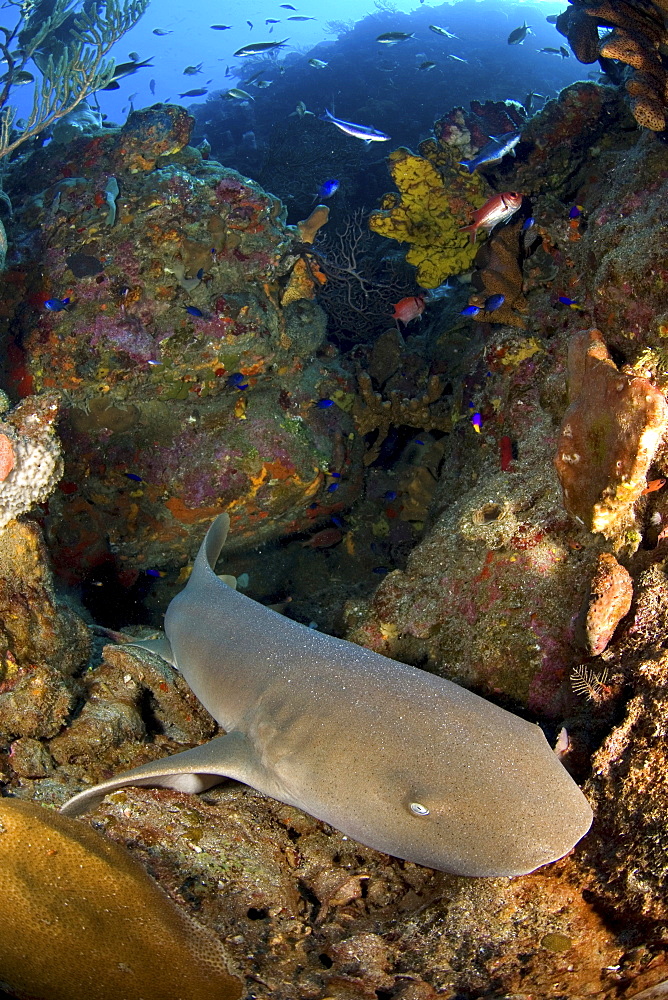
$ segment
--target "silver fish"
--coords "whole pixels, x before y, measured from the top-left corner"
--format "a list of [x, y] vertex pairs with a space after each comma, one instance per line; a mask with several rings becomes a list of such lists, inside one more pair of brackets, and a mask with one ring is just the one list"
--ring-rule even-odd
[[254, 97], [244, 90], [240, 88], [232, 88], [226, 92], [225, 96], [232, 99], [254, 101]]
[[414, 33], [410, 33], [395, 31], [390, 31], [377, 36], [376, 41], [382, 44], [387, 44], [389, 45], [404, 41], [414, 37]]
[[353, 137], [361, 139], [368, 144], [374, 141], [387, 141], [391, 138], [384, 133], [372, 128], [340, 120], [334, 117], [327, 108], [324, 115], [322, 116], [322, 120], [329, 121], [345, 133]]
[[239, 49], [234, 52], [234, 57], [246, 57], [260, 54], [280, 47], [286, 44], [289, 39], [285, 39], [281, 41], [273, 41], [250, 44]]
[[489, 142], [483, 147], [475, 157], [467, 161], [459, 161], [462, 166], [466, 167], [469, 173], [473, 174], [477, 168], [498, 162], [508, 154], [515, 155], [515, 147], [519, 142], [521, 137], [519, 133], [510, 132], [498, 137], [491, 137]]
[[185, 588], [167, 607], [164, 639], [133, 644], [150, 648], [178, 667], [197, 697], [227, 732], [204, 745], [134, 769], [77, 794], [60, 811], [74, 816], [97, 804], [108, 792], [130, 785], [166, 786], [185, 792], [203, 791], [226, 775], [319, 818], [363, 844], [410, 861], [463, 876], [509, 876], [523, 874], [563, 856], [588, 830], [593, 816], [586, 799], [554, 754], [539, 728], [449, 681], [291, 621], [229, 587], [213, 571], [229, 529], [229, 517], [223, 513], [210, 525]]
[[456, 39], [459, 37], [442, 27], [435, 25], [429, 25], [429, 30], [441, 36], [446, 37], [452, 39]]

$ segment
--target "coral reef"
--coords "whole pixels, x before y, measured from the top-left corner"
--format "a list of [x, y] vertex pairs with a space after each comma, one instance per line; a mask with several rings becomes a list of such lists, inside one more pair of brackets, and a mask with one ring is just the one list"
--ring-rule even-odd
[[[258, 541], [308, 524], [311, 543], [295, 540], [296, 562], [286, 561], [287, 543], [231, 565], [296, 617], [452, 678], [538, 721], [591, 800], [597, 824], [571, 857], [519, 880], [471, 882], [401, 863], [346, 839], [303, 814], [230, 782], [199, 796], [136, 788], [109, 796], [91, 817], [219, 936], [259, 1000], [323, 997], [422, 1000], [532, 995], [626, 1000], [668, 978], [665, 828], [668, 821], [665, 756], [668, 520], [668, 456], [658, 444], [668, 380], [665, 243], [667, 184], [664, 146], [636, 128], [622, 94], [587, 82], [571, 87], [524, 127], [517, 155], [485, 173], [496, 190], [522, 191], [535, 222], [536, 253], [520, 261], [524, 330], [461, 317], [462, 287], [433, 300], [405, 342], [395, 329], [354, 348], [344, 365], [323, 341], [324, 317], [309, 299], [281, 307], [300, 234], [286, 226], [278, 203], [244, 178], [205, 160], [188, 146], [131, 175], [111, 159], [119, 132], [66, 145], [61, 172], [45, 149], [24, 181], [21, 218], [43, 224], [49, 242], [42, 268], [16, 266], [5, 281], [1, 322], [21, 338], [7, 348], [15, 386], [62, 391], [67, 474], [51, 504], [46, 523], [60, 570], [118, 558], [119, 578], [130, 586], [144, 567], [184, 565], [207, 520], [223, 506], [230, 507], [237, 532]], [[80, 621], [37, 594], [35, 611], [29, 579], [12, 584], [9, 568], [3, 620], [0, 777], [8, 794], [59, 804], [86, 783], [207, 739], [216, 730], [177, 676], [146, 653], [114, 646], [83, 673], [90, 639]], [[576, 412], [585, 438], [599, 417], [610, 431], [588, 440], [590, 457], [573, 472], [576, 498], [591, 488], [587, 509], [612, 517], [610, 542], [566, 513], [552, 458], [566, 409], [566, 348], [575, 336], [573, 393], [586, 378], [600, 404]], [[457, 144], [445, 140], [427, 145], [446, 178]], [[621, 455], [634, 487], [625, 513], [615, 465]], [[15, 460], [10, 433], [0, 444], [0, 470]], [[70, 297], [68, 309], [48, 312], [44, 300]], [[612, 471], [615, 512], [602, 502]], [[2, 537], [36, 529], [11, 522]], [[33, 649], [24, 637], [32, 627], [40, 639]]]
[[[527, 116], [523, 107], [515, 102], [509, 101], [483, 101], [470, 101], [470, 110], [466, 110], [462, 107], [453, 108], [449, 113], [436, 121], [433, 127], [434, 136], [441, 149], [449, 148], [456, 155], [456, 159], [471, 159], [489, 142], [492, 137], [522, 130], [526, 123]], [[424, 140], [418, 148], [422, 155], [429, 155], [434, 149], [434, 140]]]
[[59, 409], [57, 397], [51, 394], [26, 398], [0, 421], [0, 446], [2, 450], [2, 461], [0, 467], [0, 528], [49, 497], [63, 474], [63, 461], [60, 444], [54, 428]]
[[[325, 336], [325, 315], [316, 303], [303, 298], [280, 305], [295, 262], [292, 246], [311, 237], [324, 220], [322, 207], [300, 231], [285, 226], [283, 205], [255, 185], [185, 145], [191, 121], [182, 109], [160, 105], [131, 115], [126, 126], [33, 153], [35, 171], [18, 170], [10, 179], [22, 208], [15, 214], [14, 231], [22, 236], [28, 257], [5, 280], [12, 293], [3, 321], [17, 337], [10, 350], [15, 387], [57, 390], [62, 400], [60, 432], [68, 450], [65, 480], [51, 503], [47, 524], [56, 565], [73, 581], [109, 564], [130, 586], [144, 570], [183, 565], [196, 543], [197, 526], [225, 506], [234, 512], [237, 544], [308, 527], [307, 507], [320, 493], [325, 511], [329, 503], [325, 469], [342, 473], [338, 501], [354, 495], [361, 445], [348, 437], [353, 423], [344, 411], [321, 412], [315, 405], [326, 370], [315, 356]], [[30, 266], [29, 255], [39, 256], [42, 246], [24, 239], [28, 227], [48, 244], [43, 268]], [[334, 385], [346, 389], [351, 380], [333, 361], [330, 365]], [[54, 297], [71, 300], [66, 309], [44, 307]], [[347, 445], [334, 457], [334, 430]], [[27, 312], [20, 305], [21, 294], [30, 300]], [[19, 472], [18, 464], [3, 486]]]
[[[575, 55], [581, 62], [591, 63], [597, 60], [616, 60], [631, 68], [631, 73], [626, 80], [625, 87], [631, 99], [631, 108], [638, 125], [660, 133], [666, 126], [666, 111], [668, 107], [668, 75], [661, 50], [666, 44], [665, 2], [650, 0], [642, 3], [605, 0], [569, 0], [573, 5], [561, 14], [557, 21], [557, 28], [568, 40]], [[598, 27], [613, 28], [599, 40]]]
[[370, 214], [369, 226], [373, 232], [410, 244], [405, 260], [416, 267], [416, 280], [424, 288], [436, 288], [449, 276], [470, 269], [476, 250], [460, 230], [468, 221], [467, 213], [472, 208], [478, 208], [484, 203], [487, 186], [478, 175], [465, 175], [456, 165], [454, 159], [441, 153], [439, 159], [417, 155], [402, 147], [388, 156], [390, 173], [400, 193], [384, 195], [379, 211]]
[[0, 802], [0, 851], [4, 905], [0, 919], [0, 977], [18, 997], [39, 997], [45, 1000], [139, 1000], [147, 996], [172, 996], [177, 1000], [204, 1000], [215, 996], [223, 1000], [236, 1000], [242, 994], [240, 979], [230, 974], [225, 953], [216, 937], [173, 903], [127, 852], [88, 827], [32, 803], [4, 797]]
[[128, 117], [122, 129], [122, 141], [116, 146], [117, 170], [125, 169], [131, 173], [153, 170], [159, 157], [177, 153], [188, 144], [194, 121], [180, 106], [156, 104], [150, 108], [133, 111]]
[[359, 394], [353, 402], [352, 412], [356, 428], [361, 435], [374, 434], [374, 438], [364, 456], [364, 465], [370, 465], [378, 458], [383, 444], [391, 427], [405, 426], [426, 431], [435, 430], [445, 431], [451, 428], [450, 410], [443, 403], [443, 382], [437, 374], [430, 378], [422, 395], [409, 398], [399, 389], [392, 389], [384, 396], [374, 391], [371, 377], [365, 372], [360, 372], [358, 379]]
[[503, 166], [504, 185], [509, 184], [509, 174], [513, 173], [512, 188], [529, 197], [545, 195], [567, 199], [592, 181], [592, 149], [602, 152], [613, 146], [617, 149], [630, 145], [635, 131], [632, 118], [623, 97], [615, 88], [582, 82], [564, 88], [555, 100], [549, 101], [539, 113], [531, 118], [522, 130], [521, 155], [510, 165], [507, 159]]
[[634, 526], [633, 508], [646, 486], [646, 476], [664, 432], [668, 426], [668, 405], [662, 393], [646, 378], [619, 371], [607, 350], [600, 331], [591, 329], [572, 335], [569, 346], [569, 397], [571, 402], [562, 422], [555, 460], [567, 510], [591, 530], [618, 539]]
[[[662, 832], [668, 819], [668, 765], [665, 739], [668, 698], [666, 683], [666, 656], [633, 656], [627, 643], [609, 664], [621, 667], [626, 656], [626, 675], [632, 686], [633, 696], [626, 705], [623, 720], [611, 733], [594, 756], [587, 791], [597, 801], [595, 831], [584, 852], [583, 865], [586, 875], [596, 871], [596, 880], [592, 887], [596, 899], [626, 919], [660, 921], [664, 926], [668, 916], [667, 896], [668, 874]], [[666, 580], [663, 572], [655, 570], [640, 578], [640, 598], [629, 633], [637, 635], [652, 620], [657, 621], [652, 605], [666, 595]]]

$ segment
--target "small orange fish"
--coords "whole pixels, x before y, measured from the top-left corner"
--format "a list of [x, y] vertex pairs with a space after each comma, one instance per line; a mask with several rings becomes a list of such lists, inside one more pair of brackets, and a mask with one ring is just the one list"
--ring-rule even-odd
[[421, 295], [416, 296], [403, 297], [399, 302], [394, 305], [394, 311], [392, 318], [406, 324], [410, 322], [421, 315], [425, 308], [425, 298]]
[[666, 482], [666, 478], [661, 478], [649, 482], [646, 487], [642, 491], [641, 495], [645, 495], [658, 490], [662, 488]]

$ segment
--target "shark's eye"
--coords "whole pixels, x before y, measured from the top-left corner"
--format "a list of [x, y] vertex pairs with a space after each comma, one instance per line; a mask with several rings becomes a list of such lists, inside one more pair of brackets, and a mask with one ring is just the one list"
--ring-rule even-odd
[[409, 806], [410, 811], [415, 815], [422, 817], [430, 815], [430, 810], [425, 806], [418, 802], [411, 802]]

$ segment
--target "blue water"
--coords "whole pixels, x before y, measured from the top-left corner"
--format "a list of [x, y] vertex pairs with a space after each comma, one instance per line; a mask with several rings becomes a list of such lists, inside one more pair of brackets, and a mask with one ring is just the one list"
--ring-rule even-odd
[[[566, 45], [565, 39], [544, 18], [564, 7], [549, 0], [537, 3], [467, 2], [433, 5], [402, 0], [377, 6], [367, 0], [338, 0], [328, 5], [307, 0], [296, 0], [296, 11], [283, 9], [277, 0], [227, 3], [207, 2], [184, 4], [174, 0], [152, 2], [142, 20], [115, 45], [111, 54], [119, 63], [127, 61], [129, 52], [153, 60], [153, 65], [122, 80], [120, 91], [98, 94], [100, 108], [113, 121], [122, 121], [131, 107], [139, 108], [162, 100], [204, 105], [214, 92], [242, 86], [256, 60], [233, 58], [235, 50], [252, 42], [290, 39], [277, 58], [264, 61], [274, 69], [266, 77], [277, 79], [282, 64], [287, 75], [300, 75], [300, 100], [319, 114], [329, 102], [341, 117], [350, 117], [354, 109], [346, 104], [347, 72], [308, 68], [307, 59], [314, 55], [326, 62], [338, 50], [345, 50], [344, 66], [352, 70], [381, 68], [385, 75], [378, 81], [370, 71], [368, 85], [358, 82], [369, 99], [392, 99], [396, 118], [410, 118], [413, 106], [428, 100], [440, 114], [468, 98], [523, 99], [530, 89], [552, 97], [566, 84], [586, 77], [589, 69], [574, 60], [537, 52], [540, 47]], [[264, 90], [251, 89], [256, 103], [283, 113], [274, 85]], [[375, 42], [378, 33], [394, 30], [414, 32], [416, 37], [389, 47]], [[507, 34], [526, 20], [534, 30], [521, 45], [507, 45]], [[20, 87], [12, 95], [21, 115], [28, 113], [32, 87]], [[445, 27], [459, 36], [456, 41], [440, 37], [429, 30], [429, 23]], [[179, 99], [178, 94], [201, 86], [209, 91], [203, 97]], [[290, 22], [286, 18], [296, 14], [316, 17], [314, 21]], [[184, 75], [184, 68], [202, 63], [200, 74]], [[416, 68], [425, 61], [436, 61], [436, 68], [425, 72]], [[228, 31], [211, 30], [214, 23], [232, 25]], [[155, 27], [172, 33], [161, 37], [152, 34]], [[448, 58], [450, 53], [468, 61], [462, 64]], [[264, 24], [267, 17], [281, 20], [274, 26]], [[3, 13], [9, 26], [11, 8]]]

